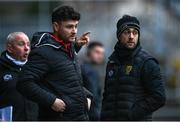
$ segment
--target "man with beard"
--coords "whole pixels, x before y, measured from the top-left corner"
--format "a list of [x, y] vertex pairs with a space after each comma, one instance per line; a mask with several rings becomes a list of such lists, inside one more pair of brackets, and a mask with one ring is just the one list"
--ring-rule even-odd
[[103, 98], [101, 117], [102, 120], [152, 120], [152, 113], [157, 110], [165, 104], [165, 96], [164, 81], [160, 72], [160, 67], [157, 60], [148, 53], [141, 47], [140, 42], [140, 25], [138, 20], [136, 17], [125, 15], [117, 22], [117, 35], [118, 41], [111, 56], [109, 57], [109, 61], [107, 65], [105, 82], [105, 86]]
[[0, 60], [0, 108], [6, 107], [8, 106], [12, 106], [13, 108], [12, 120], [15, 121], [20, 121], [37, 120], [38, 112], [38, 108], [36, 104], [31, 101], [28, 100], [21, 95], [16, 89], [16, 84], [18, 80], [18, 75], [21, 69], [27, 61], [28, 56], [30, 51], [30, 43], [29, 39], [25, 33], [21, 32], [14, 32], [10, 34], [9, 34], [7, 38], [6, 49], [1, 55]]
[[52, 19], [53, 33], [47, 32], [38, 32], [33, 35], [32, 42], [31, 52], [27, 63], [22, 70], [20, 76], [20, 80], [17, 85], [17, 89], [24, 95], [30, 99], [38, 103], [39, 107], [39, 120], [88, 120], [88, 113], [89, 106], [91, 95], [86, 89], [82, 87], [82, 81], [80, 69], [78, 62], [76, 53], [80, 50], [81, 46], [89, 42], [89, 33], [85, 33], [79, 38], [76, 37], [78, 24], [80, 19], [80, 14], [71, 7], [69, 6], [61, 6], [56, 8], [55, 8], [52, 14]]

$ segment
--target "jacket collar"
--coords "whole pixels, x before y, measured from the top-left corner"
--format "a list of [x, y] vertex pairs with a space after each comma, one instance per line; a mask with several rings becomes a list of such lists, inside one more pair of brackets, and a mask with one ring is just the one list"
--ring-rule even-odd
[[31, 46], [32, 50], [33, 48], [37, 48], [43, 46], [50, 46], [54, 48], [58, 49], [62, 48], [62, 45], [56, 41], [54, 41], [54, 40], [49, 32], [38, 32], [34, 34], [32, 39]]
[[17, 72], [21, 70], [20, 69], [23, 67], [18, 65], [17, 65], [12, 61], [9, 59], [8, 59], [6, 55], [7, 51], [4, 51], [1, 55], [0, 60], [0, 64], [5, 67], [12, 70], [17, 71]]
[[72, 45], [74, 45], [74, 44], [66, 45], [63, 41], [56, 37], [51, 34], [53, 33], [45, 32], [38, 32], [34, 34], [32, 40], [31, 45], [31, 49], [32, 49], [44, 46], [48, 46], [52, 47], [56, 49], [60, 49], [67, 53], [68, 53], [68, 54], [72, 59], [74, 54], [73, 50], [74, 50]]
[[20, 61], [15, 59], [6, 52], [6, 57], [10, 60], [15, 64], [19, 66], [23, 66], [27, 61], [28, 60], [24, 61]]
[[61, 39], [52, 34], [51, 33], [52, 38], [59, 43], [64, 47], [66, 52], [70, 53], [71, 51], [71, 43], [66, 43]]
[[[114, 50], [114, 51], [109, 58], [109, 59], [111, 62], [119, 64], [125, 62], [129, 62], [127, 61], [131, 62], [133, 59], [142, 48], [139, 44], [136, 48], [129, 52], [128, 53], [130, 54], [121, 57], [120, 55], [119, 57], [119, 53], [124, 53], [126, 52], [119, 50], [121, 51]], [[115, 49], [116, 48], [118, 43], [115, 45]]]

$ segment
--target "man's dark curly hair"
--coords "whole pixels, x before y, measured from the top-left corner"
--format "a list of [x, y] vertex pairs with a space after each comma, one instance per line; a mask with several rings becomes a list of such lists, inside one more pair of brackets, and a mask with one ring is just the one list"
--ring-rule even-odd
[[62, 21], [73, 20], [78, 20], [79, 22], [80, 18], [80, 13], [74, 10], [75, 9], [70, 6], [59, 6], [53, 10], [52, 17], [52, 22]]

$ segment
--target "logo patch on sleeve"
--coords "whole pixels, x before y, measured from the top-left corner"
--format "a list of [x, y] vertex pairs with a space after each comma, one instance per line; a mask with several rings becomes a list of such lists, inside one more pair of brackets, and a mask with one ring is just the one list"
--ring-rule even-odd
[[108, 76], [111, 77], [114, 75], [114, 71], [112, 70], [111, 69], [108, 73]]
[[13, 79], [12, 75], [10, 74], [5, 74], [3, 77], [4, 81], [9, 81]]

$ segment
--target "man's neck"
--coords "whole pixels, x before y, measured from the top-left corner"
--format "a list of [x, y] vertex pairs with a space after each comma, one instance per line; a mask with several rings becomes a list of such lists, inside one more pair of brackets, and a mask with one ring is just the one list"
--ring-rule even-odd
[[59, 38], [58, 34], [55, 33], [51, 34], [55, 37], [56, 41], [59, 41], [64, 43], [65, 44], [70, 44], [70, 42], [63, 40], [60, 36]]
[[70, 42], [68, 43], [64, 43], [66, 42], [61, 39], [56, 35], [52, 34], [52, 38], [53, 37], [55, 41], [59, 42], [64, 48], [67, 53], [68, 53], [70, 57], [73, 57], [72, 54], [73, 56], [71, 48], [72, 46]]

